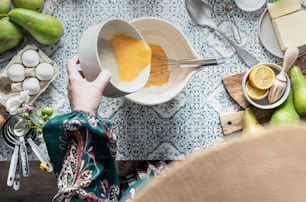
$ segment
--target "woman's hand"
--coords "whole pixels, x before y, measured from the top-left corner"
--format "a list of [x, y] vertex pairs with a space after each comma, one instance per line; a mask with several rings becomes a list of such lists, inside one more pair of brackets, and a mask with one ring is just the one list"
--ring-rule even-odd
[[67, 61], [67, 69], [69, 80], [68, 86], [68, 90], [70, 105], [72, 110], [75, 111], [79, 110], [84, 111], [91, 113], [97, 114], [105, 86], [109, 83], [111, 76], [110, 72], [107, 70], [102, 70], [95, 80], [89, 83], [80, 73], [77, 68], [79, 61], [77, 56]]

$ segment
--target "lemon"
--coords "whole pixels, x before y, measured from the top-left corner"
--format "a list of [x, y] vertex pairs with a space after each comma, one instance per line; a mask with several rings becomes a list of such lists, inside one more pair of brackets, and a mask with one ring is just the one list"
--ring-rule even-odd
[[267, 89], [263, 90], [256, 88], [255, 89], [252, 85], [251, 86], [249, 81], [247, 81], [246, 86], [246, 90], [247, 94], [250, 98], [251, 99], [255, 101], [258, 101], [264, 99], [268, 94], [269, 90]]
[[268, 66], [264, 65], [260, 65], [252, 70], [249, 75], [249, 77], [250, 85], [251, 85], [256, 88], [263, 90], [269, 89], [272, 85], [274, 81], [275, 77], [275, 72]]

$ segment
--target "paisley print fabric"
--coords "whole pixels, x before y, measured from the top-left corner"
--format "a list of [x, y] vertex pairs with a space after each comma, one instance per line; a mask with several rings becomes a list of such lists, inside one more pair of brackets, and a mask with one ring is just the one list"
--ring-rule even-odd
[[43, 136], [45, 140], [50, 158], [54, 166], [54, 170], [57, 175], [58, 192], [54, 196], [53, 201], [86, 201], [113, 202], [118, 201], [119, 191], [119, 182], [116, 165], [114, 159], [116, 144], [109, 129], [110, 123], [92, 114], [80, 111], [70, 113], [55, 117], [46, 124], [43, 130]]

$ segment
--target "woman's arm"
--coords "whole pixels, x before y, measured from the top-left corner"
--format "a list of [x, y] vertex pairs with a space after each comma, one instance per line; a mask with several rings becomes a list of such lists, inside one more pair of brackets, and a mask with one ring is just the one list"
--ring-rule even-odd
[[108, 145], [115, 143], [109, 130], [110, 124], [107, 120], [103, 120], [97, 115], [104, 89], [110, 79], [110, 73], [106, 71], [101, 72], [95, 80], [90, 82], [83, 78], [77, 68], [79, 58], [75, 57], [67, 61], [68, 83], [68, 94], [72, 112], [54, 117], [44, 126], [43, 133], [50, 158], [54, 166], [54, 170], [58, 177], [57, 178], [58, 191], [53, 200], [58, 201], [68, 200], [75, 201], [99, 201], [104, 202], [117, 201], [119, 193], [119, 183], [117, 171], [114, 159], [112, 156], [113, 152]]
[[111, 76], [110, 71], [106, 70], [101, 71], [97, 78], [93, 82], [89, 82], [81, 75], [77, 69], [77, 64], [79, 63], [78, 58], [79, 57], [75, 57], [67, 61], [67, 70], [69, 79], [68, 80], [68, 92], [69, 96], [70, 104], [72, 111], [85, 111], [90, 113], [97, 114], [97, 113], [103, 93], [105, 86], [109, 83]]

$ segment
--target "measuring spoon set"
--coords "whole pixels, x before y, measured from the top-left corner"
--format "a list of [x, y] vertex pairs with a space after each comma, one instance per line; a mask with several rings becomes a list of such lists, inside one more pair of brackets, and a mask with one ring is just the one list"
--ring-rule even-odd
[[36, 139], [36, 134], [34, 130], [29, 128], [25, 127], [23, 119], [18, 115], [11, 115], [6, 121], [3, 126], [2, 131], [3, 136], [4, 140], [8, 147], [13, 148], [13, 153], [11, 158], [7, 180], [7, 186], [12, 186], [14, 190], [19, 190], [20, 186], [20, 182], [21, 172], [24, 177], [28, 177], [30, 172], [29, 169], [29, 163], [27, 150], [27, 146], [29, 146], [37, 157], [47, 170], [45, 171], [51, 172], [53, 171], [53, 167], [48, 158], [41, 150], [38, 145], [34, 141], [35, 137]]

